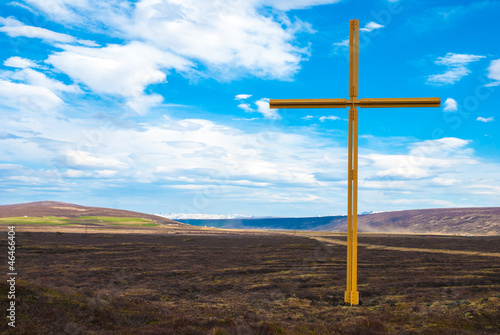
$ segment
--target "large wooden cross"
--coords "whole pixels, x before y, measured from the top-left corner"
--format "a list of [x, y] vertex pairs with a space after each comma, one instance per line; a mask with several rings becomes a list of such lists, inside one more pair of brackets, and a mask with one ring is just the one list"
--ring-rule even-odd
[[358, 65], [359, 43], [359, 20], [350, 20], [349, 37], [349, 99], [270, 99], [270, 108], [341, 108], [350, 107], [349, 114], [348, 169], [348, 208], [347, 231], [347, 287], [345, 293], [345, 304], [359, 305], [359, 293], [357, 290], [357, 209], [358, 167], [358, 107], [366, 108], [409, 107], [440, 107], [440, 98], [390, 98], [358, 99]]

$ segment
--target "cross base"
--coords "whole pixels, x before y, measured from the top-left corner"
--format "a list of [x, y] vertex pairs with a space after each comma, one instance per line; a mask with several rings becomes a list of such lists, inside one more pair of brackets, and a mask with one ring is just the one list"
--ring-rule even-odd
[[357, 291], [345, 291], [345, 303], [351, 305], [359, 305], [359, 292]]

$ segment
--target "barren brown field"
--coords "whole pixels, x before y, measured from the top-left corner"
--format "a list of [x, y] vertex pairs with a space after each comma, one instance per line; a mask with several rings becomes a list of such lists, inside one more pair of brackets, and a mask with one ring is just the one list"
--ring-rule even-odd
[[[0, 328], [6, 334], [317, 334], [500, 334], [500, 237], [471, 237], [362, 234], [359, 238], [359, 289], [363, 306], [343, 306], [346, 258], [345, 236], [337, 234], [227, 231], [213, 229], [149, 227], [133, 228], [115, 227], [102, 231], [91, 229], [85, 234], [83, 228], [19, 226], [16, 233], [17, 297], [17, 316], [15, 332], [4, 321]], [[7, 285], [3, 281], [0, 295], [4, 305], [7, 301]], [[2, 235], [0, 247], [7, 252], [6, 234]]]

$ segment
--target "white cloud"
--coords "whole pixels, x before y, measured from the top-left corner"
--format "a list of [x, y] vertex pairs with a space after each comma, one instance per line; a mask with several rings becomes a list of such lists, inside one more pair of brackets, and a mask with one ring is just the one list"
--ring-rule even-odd
[[[261, 99], [253, 102], [255, 103], [256, 109], [253, 109], [249, 103], [242, 103], [238, 104], [238, 107], [248, 113], [252, 113], [257, 112], [261, 114], [267, 119], [274, 119], [278, 120], [282, 117], [278, 114], [277, 110], [273, 110], [269, 108], [269, 99], [265, 98]], [[252, 120], [254, 119], [249, 119]]]
[[65, 51], [55, 53], [48, 57], [47, 62], [68, 75], [75, 81], [87, 85], [93, 92], [125, 96], [128, 101], [128, 106], [137, 112], [143, 114], [148, 107], [159, 103], [162, 99], [159, 95], [145, 96], [144, 90], [148, 85], [166, 81], [166, 74], [159, 69], [175, 69], [179, 71], [184, 71], [190, 66], [189, 62], [179, 57], [139, 42], [133, 42], [126, 45], [109, 45], [103, 48], [91, 48], [65, 45], [61, 46]]
[[496, 86], [500, 85], [500, 59], [495, 60], [491, 61], [490, 65], [488, 68], [488, 78], [489, 78], [496, 81], [486, 85], [484, 86]]
[[12, 1], [7, 4], [9, 5], [16, 6], [24, 9], [27, 10], [36, 15], [36, 13], [28, 6], [24, 4], [20, 3], [16, 1]]
[[379, 171], [375, 174], [380, 177], [390, 177], [394, 178], [413, 179], [418, 179], [428, 177], [429, 173], [425, 169], [415, 166], [408, 166], [403, 168], [401, 166], [397, 167], [391, 168], [381, 171]]
[[494, 120], [494, 117], [490, 117], [486, 118], [482, 117], [479, 117], [475, 120], [479, 121], [484, 122], [486, 123], [495, 121]]
[[253, 95], [245, 94], [239, 94], [235, 96], [235, 100], [244, 100], [249, 98]]
[[[334, 48], [334, 52], [338, 54], [338, 53], [343, 52], [345, 53], [348, 52], [349, 41], [349, 37], [339, 42], [333, 43]], [[377, 29], [383, 28], [384, 26], [377, 23], [373, 21], [371, 21], [364, 26], [366, 27], [360, 28], [360, 31], [365, 32], [370, 32]]]
[[265, 118], [270, 119], [281, 119], [281, 117], [275, 109], [270, 109], [269, 106], [269, 99], [265, 98], [263, 98], [255, 102], [256, 106], [257, 104], [257, 111], [262, 114]]
[[155, 106], [160, 105], [163, 101], [163, 97], [158, 94], [151, 94], [147, 95], [142, 93], [142, 91], [138, 91], [139, 93], [135, 95], [131, 96], [127, 96], [128, 100], [126, 104], [130, 109], [136, 112], [141, 115], [146, 114], [149, 110], [151, 108]]
[[411, 147], [410, 154], [411, 155], [423, 157], [443, 157], [447, 156], [451, 153], [455, 153], [470, 154], [473, 152], [472, 149], [465, 149], [466, 146], [471, 143], [471, 140], [465, 140], [458, 138], [450, 137], [433, 140], [428, 140], [420, 142], [415, 143], [409, 146]]
[[33, 5], [49, 14], [54, 18], [57, 18], [62, 21], [66, 22], [80, 19], [80, 15], [76, 14], [77, 10], [82, 10], [90, 5], [87, 0], [57, 0], [48, 2], [43, 0], [25, 0], [26, 3]]
[[339, 47], [348, 47], [349, 45], [349, 39], [345, 39], [340, 42], [333, 43], [334, 46]]
[[44, 28], [36, 27], [32, 26], [28, 26], [17, 20], [13, 18], [0, 18], [0, 24], [3, 24], [3, 27], [0, 27], [0, 31], [5, 33], [11, 37], [20, 37], [18, 36], [33, 38], [39, 38], [51, 42], [72, 43], [76, 41], [75, 37], [65, 34], [58, 33]]
[[43, 180], [42, 179], [38, 177], [26, 176], [10, 176], [12, 177], [8, 177], [7, 179], [24, 183], [35, 184], [42, 184], [43, 182]]
[[448, 112], [452, 112], [457, 111], [457, 102], [452, 98], [447, 98], [445, 102], [444, 101], [444, 106], [443, 111]]
[[333, 43], [334, 49], [333, 47], [333, 52], [336, 54], [343, 54], [347, 57], [348, 55], [349, 39], [345, 39], [339, 42]]
[[[119, 12], [131, 8], [131, 4], [124, 4], [118, 0], [109, 0], [103, 3], [96, 3], [86, 0], [54, 0], [49, 3], [43, 0], [24, 0], [29, 3], [44, 11], [54, 17], [60, 17], [66, 22], [80, 22], [85, 20], [85, 16], [78, 14], [83, 12], [88, 15], [89, 11], [99, 9], [100, 11], [111, 12], [113, 18], [116, 20], [115, 16], [123, 13]], [[295, 9], [302, 9], [318, 5], [338, 3], [342, 0], [247, 0], [241, 1], [241, 5], [249, 3], [256, 7], [269, 6], [284, 11]], [[174, 1], [154, 1], [160, 6], [165, 7], [171, 3], [177, 3]], [[220, 1], [219, 6], [225, 6], [227, 1]], [[106, 17], [102, 14], [101, 20]], [[192, 3], [196, 3], [196, 1], [189, 1]], [[176, 15], [175, 11], [172, 15]]]
[[115, 158], [111, 157], [98, 157], [88, 152], [73, 150], [68, 150], [60, 156], [56, 157], [55, 161], [62, 166], [67, 167], [74, 169], [96, 169], [101, 170], [102, 168], [109, 169], [124, 169], [129, 166]]
[[[285, 13], [278, 11], [260, 11], [265, 3], [261, 0], [238, 1], [228, 0], [215, 1], [195, 0], [180, 1], [142, 0], [133, 4], [115, 1], [92, 3], [85, 0], [74, 1], [59, 0], [53, 5], [41, 0], [26, 0], [36, 7], [61, 21], [100, 31], [106, 26], [108, 34], [130, 41], [140, 41], [158, 49], [194, 61], [192, 65], [201, 64], [210, 75], [221, 80], [229, 80], [247, 75], [251, 75], [264, 78], [289, 79], [299, 70], [301, 60], [308, 56], [307, 46], [303, 47], [296, 44], [296, 34], [300, 32], [313, 32], [309, 25], [296, 18], [292, 21]], [[335, 1], [302, 1], [290, 3], [282, 1], [271, 1], [267, 4], [281, 10], [305, 7], [322, 3], [331, 3]]]
[[293, 9], [300, 9], [318, 5], [329, 4], [340, 2], [342, 0], [263, 0], [262, 2], [266, 5], [268, 5], [281, 10], [286, 11]]
[[445, 57], [440, 57], [436, 60], [436, 64], [450, 66], [467, 65], [468, 63], [477, 61], [481, 59], [481, 58], [485, 58], [485, 56], [481, 56], [469, 54], [463, 54], [447, 53]]
[[367, 23], [364, 28], [360, 28], [361, 31], [366, 32], [370, 32], [376, 29], [379, 29], [384, 27], [384, 26], [373, 21]]
[[238, 109], [239, 108], [245, 111], [246, 112], [254, 112], [254, 111], [250, 106], [250, 104], [246, 103], [242, 103], [238, 105]]
[[[433, 177], [438, 178], [437, 174], [441, 172], [448, 172], [458, 168], [458, 166], [463, 167], [470, 165], [474, 165], [478, 163], [473, 157], [474, 150], [465, 147], [471, 143], [471, 141], [454, 138], [444, 138], [436, 140], [429, 140], [413, 143], [408, 146], [408, 154], [402, 155], [368, 154], [360, 157], [360, 165], [374, 167], [375, 171], [372, 172], [374, 176], [395, 179], [405, 179], [409, 180], [427, 178]], [[365, 158], [369, 161], [364, 162]]]
[[306, 116], [301, 118], [301, 119], [306, 120], [310, 120], [314, 118], [312, 115], [308, 115]]
[[322, 116], [318, 119], [322, 122], [324, 122], [326, 120], [338, 120], [341, 118], [337, 116]]
[[113, 170], [104, 170], [86, 171], [70, 169], [69, 169], [62, 173], [63, 178], [64, 177], [71, 178], [110, 178], [116, 175], [117, 175], [118, 172]]
[[295, 33], [299, 31], [307, 31], [310, 27], [297, 19], [293, 24], [286, 16], [280, 15], [273, 17], [261, 15], [257, 9], [259, 4], [254, 1], [228, 1], [210, 2], [199, 0], [193, 0], [174, 3], [166, 1], [159, 3], [144, 0], [136, 4], [132, 24], [119, 27], [128, 36], [136, 36], [160, 48], [167, 48], [188, 59], [196, 59], [207, 65], [212, 73], [223, 80], [230, 79], [246, 74], [269, 78], [288, 79], [298, 71], [300, 62], [307, 51], [294, 45]]
[[36, 63], [28, 59], [16, 56], [12, 57], [11, 57], [4, 61], [4, 65], [9, 67], [20, 68], [33, 68], [38, 67]]
[[24, 68], [26, 69], [19, 70], [15, 72], [9, 73], [9, 78], [14, 80], [21, 81], [25, 83], [33, 86], [42, 87], [46, 88], [55, 93], [66, 92], [78, 93], [81, 91], [77, 85], [67, 85], [57, 80], [47, 77], [44, 73], [34, 70], [30, 68]]
[[15, 83], [0, 79], [0, 104], [15, 109], [24, 109], [32, 111], [51, 111], [63, 104], [63, 101], [55, 94], [52, 91], [45, 87]]
[[[59, 169], [61, 178], [77, 179], [82, 178], [111, 178], [118, 182], [161, 183], [170, 188], [182, 189], [188, 186], [195, 190], [202, 190], [208, 185], [231, 187], [223, 192], [229, 192], [233, 189], [247, 189], [267, 187], [275, 184], [286, 185], [314, 185], [313, 166], [323, 159], [322, 149], [304, 136], [284, 133], [264, 128], [258, 133], [248, 133], [206, 120], [196, 119], [178, 121], [166, 119], [154, 125], [145, 125], [140, 130], [101, 126], [99, 120], [85, 120], [73, 119], [69, 122], [55, 115], [33, 120], [11, 116], [3, 125], [6, 131], [23, 137], [5, 139], [0, 149], [0, 161], [32, 161], [38, 164], [50, 162]], [[179, 142], [183, 137], [191, 140]]]
[[438, 177], [432, 179], [432, 182], [438, 185], [445, 186], [450, 186], [459, 183], [459, 180], [451, 178], [452, 179], [446, 179]]
[[270, 198], [269, 199], [270, 202], [291, 203], [299, 203], [316, 201], [321, 200], [325, 200], [320, 197], [316, 195], [312, 194], [296, 193], [291, 194], [289, 193], [280, 193], [276, 194], [272, 194]]
[[472, 62], [478, 61], [486, 56], [475, 55], [469, 54], [462, 54], [448, 53], [443, 57], [438, 57], [434, 64], [442, 65], [446, 66], [448, 70], [444, 73], [435, 75], [432, 75], [427, 78], [428, 83], [441, 85], [448, 84], [453, 84], [459, 81], [463, 77], [469, 74], [471, 72], [467, 67], [468, 64]]
[[0, 17], [0, 24], [4, 24], [0, 28], [0, 32], [4, 32], [11, 37], [19, 37], [38, 38], [51, 43], [57, 42], [62, 43], [79, 43], [84, 45], [95, 46], [95, 42], [84, 40], [81, 41], [74, 37], [69, 35], [56, 32], [43, 28], [39, 27], [31, 26], [26, 25], [19, 21], [13, 18], [4, 18]]

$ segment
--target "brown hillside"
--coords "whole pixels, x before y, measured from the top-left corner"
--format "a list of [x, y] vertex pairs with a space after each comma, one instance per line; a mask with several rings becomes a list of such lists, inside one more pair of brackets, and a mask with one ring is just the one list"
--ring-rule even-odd
[[61, 202], [49, 201], [41, 201], [37, 202], [34, 202], [22, 204], [4, 205], [0, 205], [0, 218], [11, 217], [24, 217], [22, 216], [37, 217], [49, 216], [75, 218], [82, 216], [104, 216], [117, 217], [140, 218], [152, 220], [158, 223], [165, 224], [183, 224], [163, 217], [132, 211], [106, 208], [96, 207], [90, 207], [84, 206]]
[[[488, 208], [451, 208], [429, 209], [396, 211], [371, 214], [358, 217], [358, 227], [360, 232], [388, 232], [411, 233], [432, 233], [455, 234], [490, 235], [500, 235], [500, 207], [490, 207]], [[330, 230], [341, 231], [346, 229], [346, 219], [342, 218], [324, 226], [318, 227], [319, 230]]]

